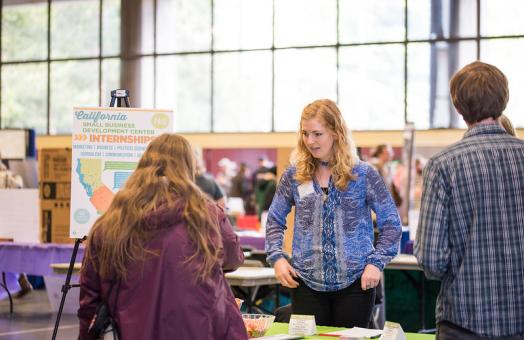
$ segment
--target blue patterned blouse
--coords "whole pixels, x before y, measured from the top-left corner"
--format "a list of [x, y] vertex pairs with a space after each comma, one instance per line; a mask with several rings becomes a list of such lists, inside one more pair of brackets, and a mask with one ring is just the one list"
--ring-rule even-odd
[[[395, 204], [380, 175], [367, 163], [359, 161], [352, 170], [358, 179], [349, 182], [346, 191], [337, 190], [330, 178], [327, 198], [316, 181], [299, 184], [295, 179], [296, 167], [290, 166], [284, 173], [278, 186], [270, 208], [266, 228], [266, 249], [268, 262], [272, 264], [281, 257], [288, 257], [282, 250], [286, 218], [292, 207], [296, 208], [291, 263], [302, 280], [311, 288], [318, 291], [336, 291], [346, 288], [361, 276], [366, 265], [373, 264], [381, 270], [397, 254], [401, 231], [401, 224]], [[375, 212], [380, 236], [375, 248], [373, 245], [373, 227], [371, 210]]]

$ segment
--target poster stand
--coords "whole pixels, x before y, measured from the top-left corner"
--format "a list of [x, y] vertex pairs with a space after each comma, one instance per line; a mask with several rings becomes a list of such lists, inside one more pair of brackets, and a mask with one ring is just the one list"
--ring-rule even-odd
[[[62, 296], [56, 319], [52, 337], [52, 340], [56, 340], [56, 338], [66, 298], [68, 292], [71, 288], [81, 286], [78, 284], [71, 284], [70, 282], [76, 260], [78, 249], [80, 245], [86, 238], [86, 236], [82, 237], [75, 240], [73, 251], [67, 273], [65, 282], [61, 289], [62, 293]], [[126, 107], [130, 107], [129, 95], [129, 91], [124, 89], [117, 89], [111, 91], [111, 98], [110, 107], [119, 107], [125, 107], [121, 104], [124, 103]]]

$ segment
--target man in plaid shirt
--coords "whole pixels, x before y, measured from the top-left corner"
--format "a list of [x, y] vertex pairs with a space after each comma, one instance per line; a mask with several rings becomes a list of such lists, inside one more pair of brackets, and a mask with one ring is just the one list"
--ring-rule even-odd
[[524, 339], [524, 141], [510, 135], [496, 121], [506, 106], [509, 96], [507, 79], [497, 67], [480, 62], [475, 62], [466, 66], [454, 75], [450, 82], [450, 91], [453, 104], [468, 126], [468, 130], [462, 139], [431, 158], [424, 171], [424, 185], [418, 229], [415, 245], [415, 254], [427, 277], [443, 281], [437, 302], [436, 315], [438, 327], [436, 339]]

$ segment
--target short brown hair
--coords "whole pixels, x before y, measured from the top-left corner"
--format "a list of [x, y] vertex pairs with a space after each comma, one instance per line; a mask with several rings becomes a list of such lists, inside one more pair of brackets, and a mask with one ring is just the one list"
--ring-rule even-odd
[[508, 82], [506, 77], [497, 67], [477, 60], [461, 69], [454, 75], [450, 81], [450, 93], [453, 104], [466, 122], [471, 124], [480, 121], [489, 117], [497, 118], [501, 115], [507, 104], [509, 97]]

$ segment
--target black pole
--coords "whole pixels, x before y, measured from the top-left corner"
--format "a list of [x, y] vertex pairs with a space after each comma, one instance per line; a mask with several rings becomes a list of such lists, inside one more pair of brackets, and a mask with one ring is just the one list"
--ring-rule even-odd
[[8, 295], [10, 306], [10, 316], [12, 316], [13, 312], [13, 302], [11, 294], [7, 286], [6, 277], [6, 273], [4, 272], [2, 272], [2, 283], [0, 283], [0, 285], [3, 289], [4, 288]]
[[62, 296], [61, 301], [56, 320], [53, 333], [52, 340], [55, 340], [57, 334], [60, 321], [66, 297], [68, 292], [72, 287], [75, 287], [79, 285], [71, 285], [70, 282], [78, 250], [80, 243], [87, 237], [80, 239], [76, 239], [67, 274], [65, 283], [62, 287]]

